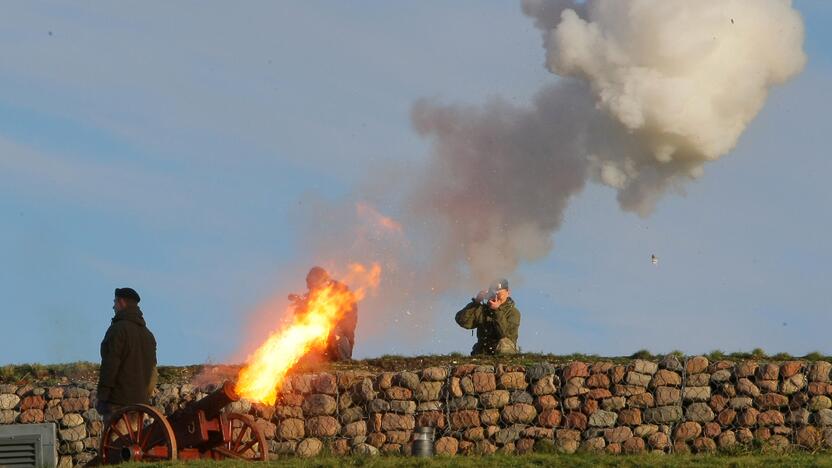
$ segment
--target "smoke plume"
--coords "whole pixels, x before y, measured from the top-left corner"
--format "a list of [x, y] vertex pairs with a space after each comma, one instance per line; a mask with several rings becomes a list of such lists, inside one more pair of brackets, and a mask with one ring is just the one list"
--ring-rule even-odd
[[560, 226], [570, 198], [582, 190], [588, 178], [617, 189], [620, 208], [647, 217], [663, 194], [702, 175], [704, 165], [730, 152], [749, 123], [761, 110], [770, 88], [796, 75], [805, 64], [802, 20], [788, 0], [590, 0], [581, 2], [558, 0], [523, 0], [522, 8], [542, 32], [548, 70], [561, 77], [539, 92], [529, 107], [518, 107], [498, 99], [476, 108], [421, 100], [413, 104], [412, 119], [416, 131], [433, 141], [430, 159], [406, 202], [405, 230], [411, 225], [431, 225], [431, 266], [442, 276], [452, 277], [457, 267], [479, 282], [511, 273], [522, 262], [544, 257], [552, 248], [552, 235]]
[[539, 93], [530, 108], [520, 108], [498, 99], [480, 108], [438, 104], [427, 100], [416, 102], [412, 110], [412, 118], [416, 131], [435, 140], [432, 157], [416, 190], [408, 201], [409, 219], [431, 220], [435, 239], [433, 257], [442, 277], [453, 278], [456, 273], [452, 266], [462, 263], [468, 266], [471, 276], [480, 284], [485, 284], [502, 272], [511, 272], [523, 261], [534, 260], [552, 249], [552, 232], [559, 228], [570, 197], [582, 189], [587, 178], [588, 160], [581, 154], [588, 138], [587, 125], [596, 114], [581, 83], [570, 81], [552, 85]]

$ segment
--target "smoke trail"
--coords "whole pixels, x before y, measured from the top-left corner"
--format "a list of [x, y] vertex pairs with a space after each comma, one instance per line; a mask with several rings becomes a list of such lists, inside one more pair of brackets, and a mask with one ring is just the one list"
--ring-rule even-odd
[[762, 108], [770, 88], [796, 75], [805, 63], [802, 20], [788, 0], [589, 0], [585, 2], [524, 0], [523, 9], [543, 32], [547, 68], [562, 78], [539, 92], [530, 108], [520, 108], [498, 100], [477, 108], [417, 101], [412, 109], [414, 129], [434, 142], [431, 158], [407, 204], [406, 224], [433, 225], [432, 264], [435, 270], [448, 275], [448, 265], [465, 265], [471, 277], [480, 281], [512, 272], [519, 263], [543, 257], [552, 249], [552, 234], [560, 227], [570, 197], [580, 191], [588, 177], [617, 189], [620, 207], [647, 217], [665, 191], [701, 176], [706, 162], [715, 160], [732, 150], [745, 128]]

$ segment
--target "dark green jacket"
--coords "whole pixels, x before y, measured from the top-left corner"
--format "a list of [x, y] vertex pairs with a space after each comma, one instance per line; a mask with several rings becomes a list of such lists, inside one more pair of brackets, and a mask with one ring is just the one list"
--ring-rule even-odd
[[146, 326], [141, 310], [137, 307], [130, 307], [116, 313], [101, 343], [101, 365], [97, 392], [99, 401], [123, 405], [149, 403], [149, 386], [155, 377], [156, 367], [156, 342], [154, 336]]
[[467, 329], [472, 329], [476, 328], [478, 341], [474, 348], [475, 353], [493, 354], [498, 341], [503, 338], [508, 338], [517, 344], [520, 319], [520, 314], [512, 298], [508, 298], [496, 311], [473, 300], [457, 313], [455, 319], [460, 326]]

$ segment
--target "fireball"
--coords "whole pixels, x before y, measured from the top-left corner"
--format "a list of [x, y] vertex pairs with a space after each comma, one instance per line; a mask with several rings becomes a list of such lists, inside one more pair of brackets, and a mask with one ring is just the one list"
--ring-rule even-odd
[[246, 364], [239, 374], [235, 390], [241, 397], [271, 405], [275, 403], [278, 392], [282, 385], [289, 370], [304, 356], [311, 351], [324, 348], [331, 331], [346, 310], [365, 297], [367, 290], [376, 288], [380, 280], [381, 268], [377, 263], [368, 268], [361, 264], [351, 264], [344, 282], [353, 287], [354, 291], [329, 285], [311, 292], [307, 304], [307, 310], [305, 314], [295, 316], [289, 324], [271, 333], [263, 345], [258, 348], [248, 359]]

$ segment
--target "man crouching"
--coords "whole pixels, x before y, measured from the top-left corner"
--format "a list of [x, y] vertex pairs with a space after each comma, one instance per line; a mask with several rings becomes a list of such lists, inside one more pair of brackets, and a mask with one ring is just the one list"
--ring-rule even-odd
[[488, 290], [482, 290], [461, 310], [456, 314], [455, 319], [460, 326], [467, 329], [472, 329], [476, 328], [478, 341], [473, 347], [471, 355], [484, 354], [514, 354], [518, 352], [517, 345], [520, 313], [510, 295], [510, 291], [507, 280], [501, 279], [492, 283]]

